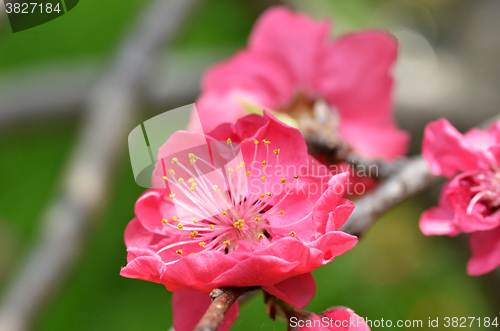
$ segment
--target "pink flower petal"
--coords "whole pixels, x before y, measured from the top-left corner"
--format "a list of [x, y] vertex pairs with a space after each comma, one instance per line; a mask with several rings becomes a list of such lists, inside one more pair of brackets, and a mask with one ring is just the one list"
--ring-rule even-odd
[[260, 17], [255, 26], [249, 39], [249, 46], [250, 50], [282, 67], [298, 90], [312, 91], [315, 85], [316, 77], [321, 73], [317, 70], [316, 65], [320, 59], [325, 41], [329, 28], [329, 23], [325, 21], [315, 22], [303, 14], [295, 13], [284, 7], [275, 7], [268, 10]]
[[144, 280], [153, 282], [160, 283], [162, 272], [165, 268], [159, 256], [150, 250], [135, 248], [128, 248], [128, 258], [127, 256], [128, 263], [125, 267], [121, 269], [120, 275], [124, 277]]
[[422, 151], [423, 157], [427, 161], [430, 170], [433, 174], [451, 177], [459, 171], [467, 171], [471, 170], [488, 169], [487, 165], [484, 161], [485, 157], [473, 146], [445, 119], [441, 119], [427, 125], [425, 129]]
[[148, 248], [154, 236], [154, 234], [143, 227], [140, 221], [136, 217], [127, 225], [124, 236], [126, 247]]
[[428, 236], [433, 235], [446, 235], [455, 236], [459, 234], [459, 232], [456, 228], [452, 221], [455, 213], [451, 210], [440, 207], [433, 207], [422, 214], [420, 220], [420, 228], [423, 234]]
[[314, 296], [316, 291], [316, 287], [314, 279], [311, 273], [306, 273], [285, 280], [277, 284], [270, 286], [263, 286], [263, 290], [292, 305], [298, 309], [304, 309]]
[[469, 242], [472, 256], [467, 265], [467, 270], [469, 275], [476, 276], [484, 274], [494, 270], [500, 265], [500, 226], [492, 230], [477, 232], [470, 234]]

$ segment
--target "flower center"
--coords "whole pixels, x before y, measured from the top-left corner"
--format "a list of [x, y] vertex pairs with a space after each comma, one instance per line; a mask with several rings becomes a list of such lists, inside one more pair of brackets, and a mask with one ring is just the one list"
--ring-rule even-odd
[[496, 210], [500, 207], [500, 171], [489, 171], [485, 172], [482, 172], [474, 176], [475, 185], [470, 188], [470, 191], [475, 194], [472, 198], [469, 204], [467, 209], [467, 213], [470, 214], [474, 211], [474, 207], [479, 203], [483, 203], [488, 209], [488, 211], [492, 212]]
[[[294, 175], [292, 180], [279, 177], [276, 169], [280, 164], [280, 149], [270, 150], [270, 140], [265, 139], [260, 142], [254, 139], [255, 150], [251, 170], [247, 170], [245, 162], [241, 162], [234, 168], [226, 167], [226, 173], [219, 169], [214, 172], [219, 179], [203, 174], [198, 165], [198, 161], [207, 166], [212, 167], [211, 163], [199, 156], [189, 154], [189, 164], [184, 164], [175, 157], [171, 161], [173, 167], [164, 173], [163, 179], [168, 183], [171, 190], [174, 186], [182, 199], [171, 193], [170, 197], [176, 205], [181, 207], [189, 215], [173, 215], [169, 218], [161, 220], [163, 224], [190, 235], [188, 240], [174, 243], [161, 248], [157, 253], [167, 250], [174, 250], [181, 256], [185, 250], [179, 248], [196, 242], [202, 250], [216, 250], [228, 253], [232, 252], [244, 242], [260, 245], [270, 243], [271, 237], [268, 230], [282, 226], [272, 226], [267, 219], [272, 216], [281, 216], [285, 214], [280, 208], [282, 203], [290, 193], [298, 177]], [[258, 148], [265, 148], [266, 160], [257, 160]], [[281, 194], [275, 194], [264, 189], [281, 185]], [[227, 143], [233, 151], [234, 160], [237, 160], [232, 141], [228, 138]], [[183, 173], [191, 176], [188, 180], [178, 177], [176, 173]], [[254, 171], [265, 176], [248, 178]], [[289, 236], [295, 236], [297, 232], [291, 231]], [[263, 185], [252, 184], [255, 180]], [[310, 215], [292, 224], [303, 221]], [[224, 185], [214, 184], [216, 180]], [[179, 260], [175, 260], [166, 264], [174, 263]], [[242, 143], [253, 143], [247, 140]]]

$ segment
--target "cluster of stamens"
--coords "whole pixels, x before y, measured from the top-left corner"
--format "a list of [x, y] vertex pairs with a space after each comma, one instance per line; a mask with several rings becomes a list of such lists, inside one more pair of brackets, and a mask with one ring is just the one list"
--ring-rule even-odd
[[474, 176], [474, 179], [478, 184], [470, 188], [470, 191], [475, 194], [470, 201], [467, 209], [467, 213], [472, 214], [475, 206], [479, 203], [483, 203], [487, 208], [488, 212], [493, 212], [500, 208], [500, 171], [489, 171], [485, 172], [482, 172]]
[[[295, 175], [290, 183], [285, 178], [265, 177], [260, 178], [262, 182], [269, 181], [269, 184], [283, 185], [284, 195], [279, 199], [269, 192], [254, 193], [249, 186], [246, 179], [252, 172], [245, 169], [245, 162], [238, 163], [236, 172], [233, 168], [227, 168], [227, 174], [229, 183], [224, 191], [216, 185], [212, 185], [211, 181], [204, 175], [196, 163], [201, 162], [208, 166], [212, 165], [202, 157], [189, 153], [190, 168], [174, 157], [171, 161], [173, 165], [178, 167], [191, 176], [187, 181], [182, 178], [177, 178], [175, 169], [169, 169], [164, 175], [163, 179], [170, 185], [175, 185], [193, 204], [189, 204], [176, 198], [172, 192], [169, 197], [173, 202], [191, 215], [173, 215], [160, 221], [164, 225], [189, 233], [189, 239], [168, 245], [160, 249], [157, 254], [167, 250], [174, 250], [182, 259], [183, 251], [182, 247], [196, 242], [202, 250], [217, 250], [228, 253], [237, 249], [239, 240], [244, 240], [256, 244], [270, 243], [269, 229], [288, 226], [304, 221], [310, 214], [299, 220], [283, 226], [272, 226], [267, 220], [269, 216], [284, 215], [284, 211], [279, 209], [280, 205], [290, 193], [298, 177]], [[258, 164], [264, 168], [270, 166], [270, 159], [269, 140], [265, 139], [261, 141], [266, 149], [266, 160], [258, 163], [256, 159], [260, 141], [254, 140], [255, 149], [253, 165]], [[280, 148], [272, 151], [275, 158], [275, 165], [279, 164]], [[227, 143], [233, 150], [233, 154], [236, 160], [236, 155], [231, 139], [227, 139]], [[292, 230], [288, 236], [295, 237], [297, 233]], [[170, 264], [179, 261], [175, 260], [164, 264]]]

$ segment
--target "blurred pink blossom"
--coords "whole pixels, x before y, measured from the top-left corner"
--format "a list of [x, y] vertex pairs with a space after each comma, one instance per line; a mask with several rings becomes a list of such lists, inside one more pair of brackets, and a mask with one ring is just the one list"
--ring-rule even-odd
[[[209, 132], [222, 122], [232, 122], [248, 113], [249, 107], [256, 110], [266, 109], [293, 115], [299, 108], [308, 107], [319, 100], [325, 101], [339, 122], [338, 134], [355, 152], [365, 157], [392, 160], [406, 153], [410, 135], [398, 128], [393, 118], [392, 89], [393, 80], [390, 72], [397, 56], [397, 40], [383, 31], [371, 30], [348, 34], [332, 41], [326, 39], [331, 26], [327, 20], [316, 22], [305, 15], [280, 6], [269, 9], [259, 19], [250, 35], [247, 47], [228, 59], [208, 70], [202, 80], [202, 94], [196, 103], [204, 132]], [[189, 126], [189, 130], [202, 132], [197, 121]]]
[[462, 135], [445, 118], [427, 125], [423, 142], [423, 156], [429, 165], [430, 170], [433, 174], [446, 176], [451, 179], [443, 186], [438, 207], [431, 208], [421, 216], [420, 227], [423, 233], [427, 235], [446, 235], [455, 236], [461, 233], [470, 233], [470, 244], [472, 256], [468, 264], [468, 274], [473, 275], [480, 275], [491, 271], [500, 265], [500, 121], [494, 124], [484, 132], [475, 128]]

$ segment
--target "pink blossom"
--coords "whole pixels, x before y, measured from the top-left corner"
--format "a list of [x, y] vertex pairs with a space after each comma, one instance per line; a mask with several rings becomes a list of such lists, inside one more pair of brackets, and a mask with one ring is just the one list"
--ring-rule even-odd
[[315, 315], [308, 320], [296, 320], [292, 319], [290, 325], [293, 327], [292, 330], [301, 331], [370, 331], [370, 329], [363, 319], [348, 308], [342, 307], [332, 307], [318, 315]]
[[[319, 100], [324, 100], [341, 121], [337, 134], [359, 154], [371, 158], [394, 159], [405, 154], [410, 136], [396, 126], [392, 113], [392, 98], [391, 94], [393, 81], [390, 72], [397, 56], [397, 43], [394, 37], [382, 31], [372, 30], [348, 34], [332, 41], [327, 38], [330, 28], [329, 22], [325, 20], [315, 22], [305, 15], [293, 12], [285, 7], [280, 6], [269, 9], [260, 17], [249, 38], [247, 47], [228, 59], [210, 68], [204, 76], [202, 84], [202, 94], [196, 102], [204, 132], [209, 132], [222, 122], [232, 122], [248, 113], [248, 107], [271, 110], [292, 115], [300, 103], [310, 105]], [[201, 132], [197, 121], [191, 124], [190, 130]]]
[[472, 275], [480, 275], [491, 271], [500, 265], [500, 122], [495, 123], [491, 127], [484, 131], [473, 129], [462, 135], [445, 118], [431, 123], [426, 127], [423, 144], [423, 155], [429, 166], [431, 172], [436, 175], [443, 175], [451, 179], [443, 186], [438, 207], [431, 208], [421, 216], [420, 227], [423, 233], [427, 235], [446, 235], [455, 236], [461, 233], [470, 233], [470, 244], [472, 256], [468, 264], [468, 273]]
[[[156, 188], [148, 190], [138, 199], [135, 208], [136, 217], [129, 224], [125, 232], [125, 238], [128, 254], [128, 265], [121, 270], [121, 276], [141, 279], [164, 284], [169, 291], [174, 291], [174, 326], [177, 331], [189, 330], [192, 326], [185, 318], [197, 321], [204, 307], [209, 303], [208, 294], [215, 288], [231, 286], [237, 287], [260, 286], [269, 293], [302, 310], [315, 294], [315, 282], [310, 272], [352, 248], [357, 243], [357, 237], [338, 231], [355, 207], [352, 202], [342, 197], [348, 177], [347, 173], [331, 177], [323, 167], [311, 163], [304, 140], [299, 131], [284, 124], [265, 112], [263, 116], [249, 115], [232, 124], [223, 124], [205, 137], [198, 133], [180, 131], [171, 136], [160, 149], [153, 180]], [[194, 310], [182, 307], [175, 302], [184, 302], [191, 292], [198, 292], [205, 297]], [[213, 170], [212, 165], [218, 162], [219, 153], [224, 160], [223, 171], [204, 171], [203, 166]], [[199, 144], [206, 139], [210, 143], [211, 151], [205, 154]], [[233, 313], [227, 316], [229, 327], [237, 313], [237, 304]], [[228, 154], [237, 156], [225, 159]], [[228, 150], [236, 153], [223, 153]]]

